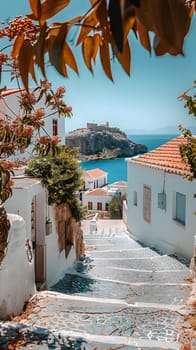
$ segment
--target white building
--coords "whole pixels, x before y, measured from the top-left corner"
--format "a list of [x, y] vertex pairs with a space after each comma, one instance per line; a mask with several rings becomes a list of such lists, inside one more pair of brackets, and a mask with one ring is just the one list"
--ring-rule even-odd
[[[9, 89], [1, 92], [0, 101], [0, 118], [4, 118], [8, 114], [11, 118], [15, 118], [16, 116], [20, 116], [21, 113], [20, 108], [19, 99], [21, 90], [17, 88]], [[44, 135], [48, 134], [50, 136], [59, 136], [61, 140], [61, 144], [64, 145], [65, 143], [65, 117], [60, 117], [56, 114], [50, 117], [46, 117], [45, 120], [44, 130], [40, 129], [40, 135]], [[32, 146], [29, 146], [28, 151], [21, 154], [17, 154], [17, 158], [21, 159], [22, 158], [29, 158], [29, 154], [32, 150]], [[45, 107], [44, 98], [43, 98], [36, 104], [36, 108]], [[49, 108], [45, 108], [46, 116], [50, 114], [52, 110]]]
[[26, 238], [32, 243], [34, 255], [35, 271], [35, 281], [38, 287], [47, 286], [49, 287], [53, 284], [58, 281], [67, 268], [73, 263], [76, 257], [74, 251], [74, 247], [72, 247], [73, 252], [70, 252], [69, 256], [65, 260], [65, 250], [59, 253], [58, 244], [58, 237], [56, 227], [53, 207], [48, 205], [47, 200], [47, 191], [42, 186], [40, 180], [23, 176], [14, 177], [13, 196], [5, 202], [5, 207], [7, 212], [19, 215], [23, 218], [26, 224]]
[[88, 210], [104, 211], [108, 211], [108, 205], [111, 200], [113, 196], [119, 196], [120, 194], [118, 189], [114, 188], [109, 188], [111, 189], [105, 188], [96, 188], [96, 189], [85, 191], [83, 195], [83, 205], [86, 206], [87, 206]]
[[128, 185], [127, 181], [118, 181], [111, 184], [108, 184], [108, 189], [113, 188], [111, 189], [116, 189], [120, 192], [121, 196], [127, 196]]
[[5, 252], [5, 256], [1, 264], [0, 275], [0, 319], [9, 317], [17, 314], [21, 312], [26, 301], [36, 292], [36, 288], [41, 289], [50, 287], [63, 277], [68, 269], [73, 267], [75, 262], [81, 254], [83, 248], [83, 236], [80, 223], [76, 222], [72, 215], [70, 210], [65, 206], [48, 206], [47, 191], [43, 188], [39, 179], [26, 177], [22, 175], [14, 176], [13, 196], [6, 201], [5, 208], [8, 214], [11, 225], [8, 238], [8, 244]]
[[84, 189], [87, 190], [98, 188], [105, 186], [107, 183], [107, 177], [108, 173], [98, 168], [90, 170], [86, 171], [83, 171], [82, 178], [84, 181]]
[[185, 177], [190, 171], [189, 166], [182, 160], [179, 148], [180, 144], [187, 142], [183, 135], [174, 139], [152, 151], [137, 157], [127, 159], [128, 173], [128, 206], [126, 215], [127, 219], [128, 231], [138, 240], [149, 246], [158, 248], [169, 253], [178, 254], [190, 259], [193, 254], [194, 238], [196, 227], [196, 198], [193, 197], [196, 192], [196, 180], [190, 181]]

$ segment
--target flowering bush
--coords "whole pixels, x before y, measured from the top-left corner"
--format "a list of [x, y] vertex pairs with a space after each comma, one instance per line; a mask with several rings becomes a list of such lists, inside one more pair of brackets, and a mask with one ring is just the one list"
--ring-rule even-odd
[[[60, 87], [55, 91], [52, 90], [52, 85], [45, 80], [41, 80], [40, 85], [36, 87], [34, 91], [29, 92], [23, 89], [19, 89], [20, 93], [19, 99], [20, 115], [15, 115], [14, 111], [11, 111], [11, 107], [9, 105], [10, 115], [6, 115], [2, 114], [0, 117], [0, 176], [1, 180], [0, 195], [0, 202], [3, 203], [11, 194], [11, 188], [12, 182], [10, 179], [10, 173], [16, 165], [16, 162], [6, 160], [6, 158], [17, 154], [17, 152], [24, 153], [30, 144], [34, 145], [33, 151], [37, 154], [47, 155], [50, 150], [54, 156], [61, 138], [57, 135], [53, 136], [46, 134], [43, 136], [40, 135], [40, 129], [44, 130], [45, 119], [52, 115], [56, 114], [60, 117], [71, 117], [71, 107], [67, 106], [63, 100], [65, 89], [64, 87]], [[6, 100], [4, 96], [5, 89], [1, 90], [0, 98], [6, 105]], [[42, 97], [45, 106], [37, 108], [35, 107]], [[46, 108], [49, 107], [50, 114], [46, 114]]]

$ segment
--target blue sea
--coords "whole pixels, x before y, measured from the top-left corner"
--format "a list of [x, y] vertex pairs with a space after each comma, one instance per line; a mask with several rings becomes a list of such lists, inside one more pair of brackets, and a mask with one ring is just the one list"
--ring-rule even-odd
[[[81, 162], [81, 168], [84, 170], [89, 170], [97, 168], [99, 168], [107, 172], [108, 174], [108, 183], [110, 184], [117, 181], [127, 181], [127, 163], [124, 157], [119, 159], [109, 160], [99, 160], [87, 161]], [[134, 142], [144, 144], [148, 147], [148, 151], [152, 150], [156, 148], [174, 138], [178, 136], [175, 134], [162, 134], [158, 135], [154, 134], [141, 134], [139, 135], [127, 135], [129, 139], [133, 141]]]

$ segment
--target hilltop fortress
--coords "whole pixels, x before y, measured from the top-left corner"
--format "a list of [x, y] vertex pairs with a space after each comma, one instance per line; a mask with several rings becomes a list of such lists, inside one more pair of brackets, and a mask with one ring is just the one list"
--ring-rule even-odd
[[81, 159], [112, 159], [124, 157], [130, 157], [139, 154], [144, 153], [148, 150], [146, 146], [141, 144], [137, 144], [127, 138], [126, 134], [116, 127], [110, 127], [108, 121], [107, 123], [99, 125], [95, 123], [87, 123], [86, 128], [82, 128], [69, 132], [66, 138], [66, 145], [70, 147], [78, 147], [79, 149]]

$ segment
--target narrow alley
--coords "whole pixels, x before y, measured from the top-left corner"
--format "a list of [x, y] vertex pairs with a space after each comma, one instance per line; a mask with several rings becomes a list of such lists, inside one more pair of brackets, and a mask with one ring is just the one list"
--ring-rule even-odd
[[[83, 230], [85, 239], [87, 256], [78, 261], [74, 269], [67, 272], [63, 279], [53, 286], [50, 291], [41, 291], [31, 300], [23, 314], [7, 322], [0, 322], [0, 349], [104, 349], [150, 350], [173, 349], [180, 349], [179, 338], [179, 333], [184, 321], [184, 315], [187, 311], [186, 302], [190, 294], [190, 286], [188, 282], [190, 272], [186, 264], [172, 257], [157, 252], [134, 241], [127, 233], [123, 221], [119, 220], [97, 220], [98, 228], [97, 232], [90, 233], [90, 221], [86, 220], [83, 224]], [[14, 339], [17, 347], [10, 347]]]

